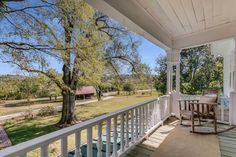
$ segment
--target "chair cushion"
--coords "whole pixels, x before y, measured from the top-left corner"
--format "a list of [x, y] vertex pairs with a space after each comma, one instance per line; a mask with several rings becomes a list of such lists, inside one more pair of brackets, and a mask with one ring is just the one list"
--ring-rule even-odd
[[[201, 96], [199, 100], [199, 103], [206, 103], [201, 105], [199, 109], [201, 110], [199, 111], [203, 114], [206, 114], [207, 112], [207, 105], [204, 105], [208, 103], [217, 103], [217, 96], [213, 95], [211, 96]], [[208, 105], [209, 107], [209, 111], [212, 111], [213, 107], [213, 105]]]
[[217, 101], [217, 96], [201, 96], [199, 100], [199, 103], [216, 103]]

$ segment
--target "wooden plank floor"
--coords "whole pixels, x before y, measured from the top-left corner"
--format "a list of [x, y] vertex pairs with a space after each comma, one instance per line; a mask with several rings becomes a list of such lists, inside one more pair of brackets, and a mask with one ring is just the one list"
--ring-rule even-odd
[[170, 120], [164, 123], [168, 123], [168, 125], [164, 125], [160, 127], [154, 132], [145, 140], [139, 144], [137, 145], [130, 151], [125, 155], [123, 156], [128, 157], [148, 157], [152, 156], [154, 152], [166, 138], [175, 127], [177, 125], [178, 121], [177, 122], [175, 118], [171, 118], [173, 119], [168, 119]]
[[221, 157], [236, 157], [236, 128], [233, 129], [226, 132], [221, 133], [218, 135], [219, 143], [220, 147]]

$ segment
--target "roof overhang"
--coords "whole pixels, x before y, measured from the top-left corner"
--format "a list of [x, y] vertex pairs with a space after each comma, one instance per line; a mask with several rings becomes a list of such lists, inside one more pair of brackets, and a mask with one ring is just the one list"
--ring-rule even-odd
[[234, 37], [236, 36], [236, 0], [186, 0], [111, 0], [87, 0], [88, 3], [99, 10], [123, 24], [131, 30], [141, 35], [160, 47], [167, 50], [170, 49], [181, 49], [209, 43], [216, 41]]

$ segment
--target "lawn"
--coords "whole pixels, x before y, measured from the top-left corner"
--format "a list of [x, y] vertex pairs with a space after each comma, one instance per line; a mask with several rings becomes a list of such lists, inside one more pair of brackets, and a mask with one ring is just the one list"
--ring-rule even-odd
[[[58, 128], [54, 127], [54, 124], [59, 120], [60, 116], [59, 114], [57, 115], [45, 117], [36, 117], [35, 119], [31, 120], [11, 120], [7, 121], [4, 125], [4, 127], [7, 133], [13, 144], [17, 144], [43, 135], [49, 133], [58, 129]], [[148, 95], [140, 95], [122, 96], [118, 96], [112, 99], [102, 101], [75, 107], [79, 118], [83, 121], [111, 112], [116, 111], [122, 108], [150, 99], [157, 97], [158, 93], [154, 93], [152, 96]]]

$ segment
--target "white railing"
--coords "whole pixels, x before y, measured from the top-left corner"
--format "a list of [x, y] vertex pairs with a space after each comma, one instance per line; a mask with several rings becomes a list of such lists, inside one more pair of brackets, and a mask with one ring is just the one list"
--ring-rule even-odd
[[222, 95], [223, 96], [220, 96], [219, 104], [220, 104], [218, 108], [220, 110], [219, 115], [220, 113], [220, 117], [218, 119], [219, 122], [229, 124], [229, 119], [231, 118], [229, 118], [230, 102], [230, 98], [226, 96]]
[[[128, 107], [124, 109], [95, 118], [51, 133], [34, 139], [11, 147], [5, 149], [0, 151], [0, 156], [3, 157], [15, 157], [13, 156], [25, 157], [37, 148], [40, 151], [39, 156], [44, 157], [48, 157], [51, 151], [49, 145], [56, 141], [60, 141], [60, 145], [58, 145], [60, 152], [60, 156], [67, 157], [70, 152], [70, 156], [81, 157], [83, 152], [83, 156], [91, 157], [96, 156], [101, 157], [105, 155], [107, 157], [113, 156], [115, 157], [119, 156], [124, 153], [142, 140], [165, 121], [170, 115], [170, 105], [169, 96], [163, 96], [156, 99], [148, 101]], [[74, 150], [68, 150], [68, 144], [71, 141], [67, 139], [70, 135], [74, 135]], [[86, 131], [86, 143], [82, 146], [86, 146], [86, 152], [82, 151], [85, 147], [82, 147], [81, 141], [82, 137], [81, 131]], [[96, 144], [94, 144], [94, 135], [96, 135]], [[101, 138], [105, 135], [105, 139]]]

